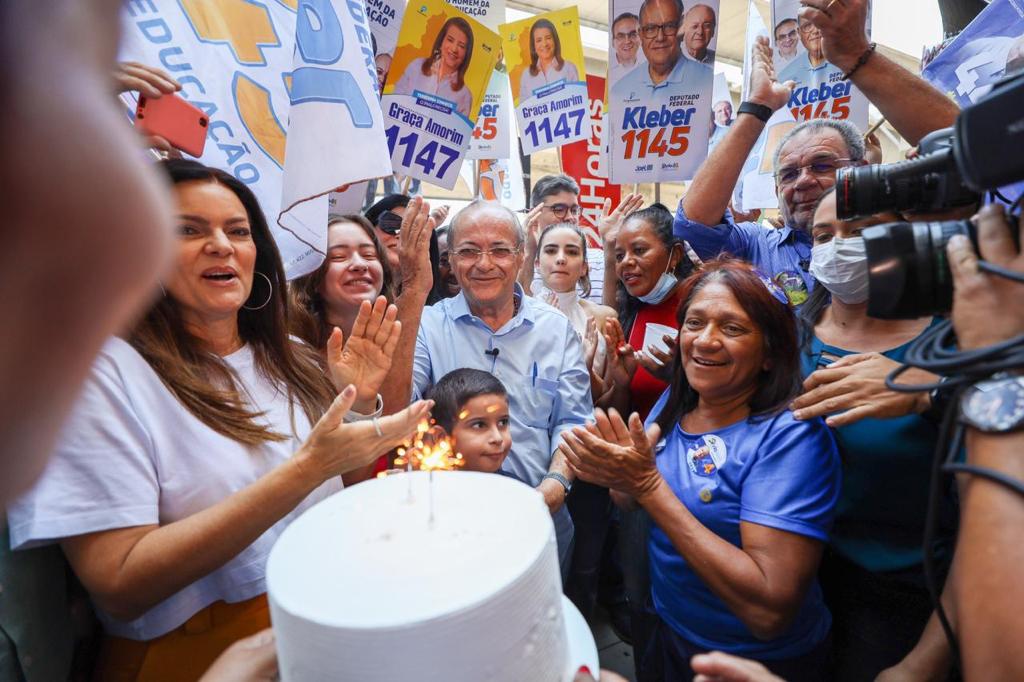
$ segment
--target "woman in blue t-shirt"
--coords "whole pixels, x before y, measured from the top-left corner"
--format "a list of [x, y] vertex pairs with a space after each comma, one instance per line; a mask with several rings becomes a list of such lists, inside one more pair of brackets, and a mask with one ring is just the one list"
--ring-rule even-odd
[[598, 411], [596, 425], [565, 434], [562, 449], [580, 478], [608, 487], [646, 509], [654, 523], [649, 542], [652, 607], [660, 622], [647, 652], [642, 679], [692, 679], [689, 659], [697, 653], [716, 649], [758, 660], [789, 681], [824, 679], [831, 620], [815, 578], [839, 493], [839, 460], [834, 440], [822, 421], [797, 422], [786, 408], [799, 389], [799, 359], [795, 320], [783, 291], [747, 264], [729, 260], [712, 262], [684, 282], [678, 317], [680, 352], [672, 367], [672, 384], [651, 411], [646, 436], [638, 414], [631, 415], [628, 427], [617, 414]]
[[[929, 395], [896, 393], [881, 386], [861, 386], [857, 404], [830, 419], [842, 454], [843, 483], [830, 544], [823, 561], [820, 576], [827, 604], [833, 615], [834, 668], [828, 678], [839, 682], [873, 680], [884, 670], [900, 663], [901, 679], [944, 679], [951, 661], [937, 619], [915, 649], [933, 609], [923, 574], [923, 544], [933, 456], [939, 435], [936, 420], [921, 415], [930, 409]], [[849, 390], [842, 384], [867, 383], [869, 373], [877, 383], [902, 362], [910, 344], [937, 320], [930, 317], [907, 320], [884, 320], [867, 317], [868, 267], [862, 230], [869, 226], [902, 219], [896, 214], [881, 214], [862, 221], [840, 221], [837, 217], [835, 191], [831, 190], [821, 197], [813, 217], [811, 272], [819, 283], [803, 308], [802, 370], [805, 376], [843, 360], [830, 371], [816, 374], [807, 385], [822, 387], [797, 402], [800, 407]], [[952, 553], [956, 508], [951, 489], [946, 487], [941, 505], [940, 526], [934, 546], [944, 574]], [[914, 369], [900, 381], [912, 384], [930, 383], [937, 378]], [[870, 363], [877, 368], [842, 378], [837, 376], [854, 363]]]

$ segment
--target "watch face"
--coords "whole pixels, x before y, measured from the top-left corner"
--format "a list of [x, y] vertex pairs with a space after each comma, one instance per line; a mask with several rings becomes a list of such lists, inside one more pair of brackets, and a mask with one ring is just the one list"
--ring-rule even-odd
[[1012, 430], [1024, 423], [1024, 377], [1005, 378], [979, 383], [967, 391], [961, 404], [962, 414], [970, 424], [984, 431], [1000, 432]]

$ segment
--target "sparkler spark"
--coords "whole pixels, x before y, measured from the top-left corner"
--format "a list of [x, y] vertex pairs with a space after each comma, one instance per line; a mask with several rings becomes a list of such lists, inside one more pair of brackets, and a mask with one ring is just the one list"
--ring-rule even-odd
[[417, 436], [412, 444], [406, 448], [399, 448], [397, 452], [398, 456], [395, 461], [395, 465], [399, 467], [404, 466], [412, 470], [428, 471], [441, 470], [453, 470], [461, 468], [465, 465], [465, 461], [461, 453], [455, 452], [452, 440], [440, 426], [431, 426], [425, 419], [417, 427]]

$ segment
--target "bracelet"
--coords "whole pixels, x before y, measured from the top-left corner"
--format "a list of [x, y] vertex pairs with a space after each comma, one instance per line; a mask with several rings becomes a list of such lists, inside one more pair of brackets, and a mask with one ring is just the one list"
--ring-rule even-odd
[[363, 414], [350, 409], [343, 418], [343, 423], [352, 423], [362, 421], [374, 420], [382, 416], [383, 410], [383, 404], [382, 397], [378, 393], [376, 400], [375, 411], [369, 414]]
[[844, 75], [842, 80], [849, 80], [857, 71], [860, 68], [865, 64], [876, 49], [877, 46], [875, 42], [871, 42], [869, 46], [862, 54], [857, 61], [852, 70], [845, 74]]

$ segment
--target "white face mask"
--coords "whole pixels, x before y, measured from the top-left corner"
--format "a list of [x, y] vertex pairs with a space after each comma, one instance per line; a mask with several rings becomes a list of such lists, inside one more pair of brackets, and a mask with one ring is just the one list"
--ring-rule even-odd
[[656, 305], [665, 300], [674, 289], [678, 283], [677, 279], [674, 275], [667, 273], [662, 273], [658, 281], [648, 294], [636, 297], [643, 302], [652, 305]]
[[863, 237], [841, 238], [836, 237], [827, 243], [814, 246], [812, 252], [810, 271], [817, 281], [842, 302], [849, 304], [863, 303], [868, 297], [868, 272], [865, 243]]

